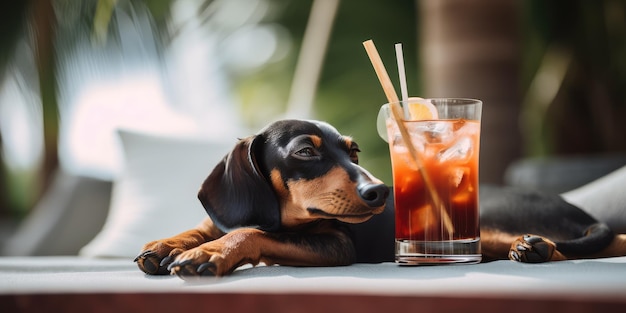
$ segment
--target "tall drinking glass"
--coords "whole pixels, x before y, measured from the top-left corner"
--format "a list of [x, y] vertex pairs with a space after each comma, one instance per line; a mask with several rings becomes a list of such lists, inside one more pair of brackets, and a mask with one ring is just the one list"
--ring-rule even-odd
[[462, 263], [478, 263], [481, 259], [479, 222], [478, 174], [481, 108], [481, 100], [454, 98], [423, 99], [419, 98], [410, 98], [406, 103], [398, 103], [402, 106], [403, 117], [399, 124], [407, 130], [403, 134], [391, 111], [390, 103], [383, 105], [380, 112], [378, 126], [382, 137], [388, 141], [392, 165], [394, 190], [396, 262], [404, 265]]

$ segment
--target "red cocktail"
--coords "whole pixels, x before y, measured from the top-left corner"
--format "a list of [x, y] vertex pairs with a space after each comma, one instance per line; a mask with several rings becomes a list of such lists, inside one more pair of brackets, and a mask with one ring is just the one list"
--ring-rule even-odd
[[408, 147], [395, 119], [391, 115], [386, 116], [387, 133], [393, 170], [396, 230], [396, 260], [403, 264], [444, 263], [474, 263], [480, 261], [479, 203], [478, 194], [478, 172], [481, 101], [466, 99], [422, 99], [410, 104], [406, 112], [409, 117], [401, 122], [409, 135], [412, 147]]

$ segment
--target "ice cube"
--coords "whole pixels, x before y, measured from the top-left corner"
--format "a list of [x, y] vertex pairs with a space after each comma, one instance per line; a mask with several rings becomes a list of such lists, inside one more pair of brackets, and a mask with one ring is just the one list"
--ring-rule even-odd
[[453, 123], [453, 127], [455, 132], [459, 130], [460, 129], [465, 126], [466, 122], [466, 120], [464, 119], [459, 119]]
[[448, 175], [449, 180], [451, 187], [455, 188], [464, 187], [464, 188], [469, 186], [469, 181], [468, 181], [470, 174], [470, 168], [465, 166], [459, 166], [457, 167], [453, 167], [449, 168]]
[[400, 134], [395, 134], [393, 137], [392, 144], [393, 146], [400, 147], [400, 146], [404, 147], [405, 145]]
[[450, 181], [453, 187], [457, 188], [461, 183], [465, 175], [466, 170], [470, 170], [466, 168], [452, 168], [450, 174]]
[[448, 123], [436, 122], [432, 122], [418, 123], [413, 131], [417, 133], [423, 134], [423, 138], [425, 139], [427, 143], [446, 143], [453, 135], [453, 130], [452, 126]]
[[438, 158], [440, 162], [459, 161], [465, 161], [471, 156], [472, 150], [472, 140], [468, 137], [460, 137], [453, 145], [446, 149], [442, 150], [438, 153]]

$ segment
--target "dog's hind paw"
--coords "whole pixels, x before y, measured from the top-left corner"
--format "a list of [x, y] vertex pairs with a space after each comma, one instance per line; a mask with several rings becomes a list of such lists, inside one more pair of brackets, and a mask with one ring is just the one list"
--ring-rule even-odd
[[[508, 256], [510, 260], [527, 263], [538, 263], [552, 261], [556, 250], [556, 244], [548, 239], [539, 236], [527, 234], [518, 238], [511, 246]], [[557, 254], [561, 254], [557, 252]]]

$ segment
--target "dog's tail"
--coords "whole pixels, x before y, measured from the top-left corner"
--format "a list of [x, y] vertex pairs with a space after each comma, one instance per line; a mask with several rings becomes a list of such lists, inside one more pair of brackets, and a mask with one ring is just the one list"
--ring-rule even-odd
[[614, 233], [605, 223], [596, 223], [587, 228], [584, 232], [581, 237], [574, 239], [564, 241], [556, 242], [556, 247], [558, 251], [569, 257], [581, 256], [599, 252], [609, 246], [615, 237]]

